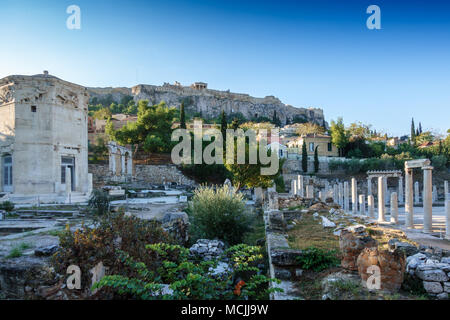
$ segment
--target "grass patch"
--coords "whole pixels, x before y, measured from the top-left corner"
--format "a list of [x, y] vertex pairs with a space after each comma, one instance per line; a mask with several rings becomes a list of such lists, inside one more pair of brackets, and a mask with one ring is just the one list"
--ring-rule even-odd
[[298, 249], [306, 249], [312, 247], [324, 250], [335, 250], [339, 251], [339, 240], [337, 236], [333, 235], [332, 230], [324, 228], [323, 227], [319, 219], [315, 220], [311, 214], [303, 214], [301, 218], [293, 229], [288, 232], [288, 239], [290, 247]]
[[18, 245], [12, 248], [12, 249], [8, 255], [7, 254], [6, 259], [17, 258], [23, 256], [23, 251], [33, 248], [33, 246], [32, 245], [28, 243], [23, 242]]

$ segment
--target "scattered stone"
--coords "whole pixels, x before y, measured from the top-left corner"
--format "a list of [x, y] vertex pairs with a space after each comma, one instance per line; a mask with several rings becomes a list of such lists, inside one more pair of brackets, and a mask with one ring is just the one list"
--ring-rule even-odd
[[223, 242], [218, 240], [199, 239], [193, 246], [189, 249], [192, 256], [204, 260], [211, 260], [217, 258], [223, 254], [225, 246]]
[[427, 269], [428, 267], [429, 266], [421, 267], [425, 265], [419, 265], [417, 268], [415, 273], [417, 277], [425, 281], [441, 282], [445, 282], [448, 281], [448, 277], [445, 272], [439, 269]]
[[39, 257], [42, 256], [50, 256], [57, 252], [57, 251], [59, 248], [59, 246], [57, 245], [50, 245], [52, 246], [40, 247], [35, 249], [34, 254]]
[[444, 292], [442, 293], [441, 293], [437, 295], [437, 299], [442, 300], [448, 300], [448, 293]]
[[322, 226], [325, 228], [335, 228], [336, 226], [336, 224], [330, 221], [330, 220], [323, 216], [321, 216], [322, 220]]
[[303, 250], [289, 249], [276, 249], [272, 250], [271, 255], [272, 264], [279, 266], [294, 266], [299, 265], [298, 257], [299, 257], [303, 254]]
[[291, 272], [288, 270], [287, 269], [275, 268], [274, 273], [275, 271], [275, 278], [282, 280], [290, 280], [292, 275], [291, 276]]
[[344, 229], [341, 233], [339, 242], [342, 256], [341, 264], [343, 268], [355, 271], [358, 270], [357, 264], [357, 260], [362, 250], [366, 248], [377, 247], [377, 241], [372, 238], [368, 236], [363, 236], [355, 234]]
[[429, 293], [438, 294], [443, 292], [443, 289], [441, 284], [439, 283], [441, 282], [434, 282], [424, 281], [423, 284], [425, 290]]
[[355, 226], [351, 226], [347, 228], [347, 230], [353, 233], [361, 233], [365, 232], [366, 228], [364, 225], [353, 225]]

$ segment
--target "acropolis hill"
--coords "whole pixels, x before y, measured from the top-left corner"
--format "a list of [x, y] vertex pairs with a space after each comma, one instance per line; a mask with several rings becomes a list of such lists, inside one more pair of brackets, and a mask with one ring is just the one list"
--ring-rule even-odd
[[206, 83], [197, 82], [189, 86], [183, 86], [177, 82], [173, 84], [166, 83], [161, 86], [149, 85], [138, 85], [131, 88], [119, 87], [121, 88], [88, 88], [91, 98], [96, 98], [101, 99], [111, 95], [114, 100], [119, 102], [122, 97], [127, 96], [133, 96], [135, 100], [147, 99], [153, 104], [157, 104], [164, 100], [169, 106], [179, 107], [183, 101], [187, 111], [194, 112], [201, 112], [203, 117], [217, 117], [223, 109], [228, 114], [241, 112], [248, 119], [260, 117], [266, 117], [272, 119], [275, 110], [278, 117], [284, 125], [288, 118], [292, 120], [296, 116], [302, 117], [307, 121], [313, 122], [322, 125], [324, 118], [323, 110], [318, 108], [297, 108], [283, 103], [277, 98], [273, 96], [267, 96], [264, 98], [256, 98], [247, 94], [235, 93], [228, 91], [223, 91], [208, 89]]

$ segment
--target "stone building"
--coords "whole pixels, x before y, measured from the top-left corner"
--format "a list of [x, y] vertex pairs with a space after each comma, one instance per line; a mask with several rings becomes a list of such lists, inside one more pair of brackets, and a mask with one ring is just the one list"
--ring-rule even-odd
[[327, 135], [319, 134], [308, 134], [300, 137], [287, 143], [288, 148], [288, 152], [293, 153], [297, 153], [301, 154], [301, 150], [304, 141], [306, 143], [307, 151], [308, 156], [314, 156], [315, 148], [318, 147], [318, 155], [321, 157], [338, 157], [339, 155], [338, 149], [332, 144], [331, 137]]
[[[81, 86], [61, 80], [44, 72], [44, 74], [31, 76], [14, 75], [0, 79], [0, 157], [1, 161], [0, 180], [0, 192], [9, 194], [9, 199], [40, 195], [57, 200], [57, 196], [64, 196], [70, 193], [82, 195], [90, 192], [91, 188], [88, 172], [88, 144], [87, 133], [88, 104], [89, 96], [87, 90]], [[70, 186], [66, 186], [66, 180], [70, 180]]]

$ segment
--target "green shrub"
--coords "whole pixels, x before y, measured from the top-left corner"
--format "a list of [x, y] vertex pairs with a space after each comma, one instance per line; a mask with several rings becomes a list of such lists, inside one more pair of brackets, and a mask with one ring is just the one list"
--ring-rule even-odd
[[89, 200], [88, 205], [95, 213], [99, 215], [103, 215], [109, 212], [110, 210], [110, 199], [109, 195], [105, 192], [100, 190], [94, 190]]
[[328, 251], [314, 247], [310, 247], [303, 251], [303, 252], [297, 259], [301, 267], [306, 270], [312, 270], [316, 272], [319, 272], [329, 268], [337, 266], [340, 264], [340, 260], [338, 259], [336, 250], [328, 250]]
[[243, 242], [245, 232], [249, 231], [249, 217], [246, 211], [243, 195], [230, 189], [228, 186], [218, 187], [215, 189], [211, 187], [202, 186], [195, 191], [193, 199], [190, 205], [191, 219], [191, 233], [193, 240], [204, 238], [221, 240], [228, 244], [232, 245]]
[[276, 187], [276, 191], [279, 193], [285, 193], [286, 191], [285, 187], [285, 183], [282, 175], [278, 175], [274, 180]]
[[[161, 243], [146, 246], [149, 254], [158, 256], [161, 262], [160, 267], [153, 271], [144, 263], [138, 262], [125, 252], [120, 252], [120, 260], [133, 271], [128, 275], [117, 274], [106, 276], [92, 288], [108, 288], [123, 297], [142, 300], [170, 299], [183, 300], [202, 300], [267, 299], [270, 292], [281, 291], [277, 289], [269, 289], [268, 284], [276, 280], [259, 275], [260, 271], [255, 265], [262, 259], [261, 248], [241, 245], [230, 248], [224, 253], [233, 263], [233, 270], [220, 276], [214, 275], [212, 271], [218, 264], [218, 260], [194, 262], [189, 260], [189, 249], [176, 245]], [[163, 284], [168, 284], [172, 292], [162, 293]]]
[[438, 171], [445, 170], [446, 168], [447, 161], [447, 157], [443, 155], [436, 155], [438, 156], [434, 156], [431, 158], [432, 164], [435, 170]]
[[90, 282], [90, 270], [100, 262], [109, 268], [111, 273], [124, 274], [128, 274], [129, 270], [120, 260], [117, 250], [121, 250], [125, 251], [133, 258], [139, 259], [145, 263], [150, 269], [155, 270], [160, 266], [160, 262], [157, 256], [148, 253], [146, 246], [148, 244], [158, 243], [162, 242], [171, 244], [175, 242], [161, 227], [159, 222], [148, 220], [142, 220], [133, 216], [128, 217], [122, 212], [101, 217], [94, 227], [84, 226], [73, 233], [67, 226], [65, 231], [61, 232], [60, 236], [60, 249], [53, 257], [52, 261], [55, 268], [60, 274], [65, 274], [68, 266], [72, 265], [76, 265], [80, 267], [82, 272], [82, 285], [84, 286]]
[[13, 203], [9, 201], [5, 201], [1, 203], [0, 204], [0, 210], [4, 210], [8, 212], [12, 212], [14, 209], [15, 208], [14, 203]]

